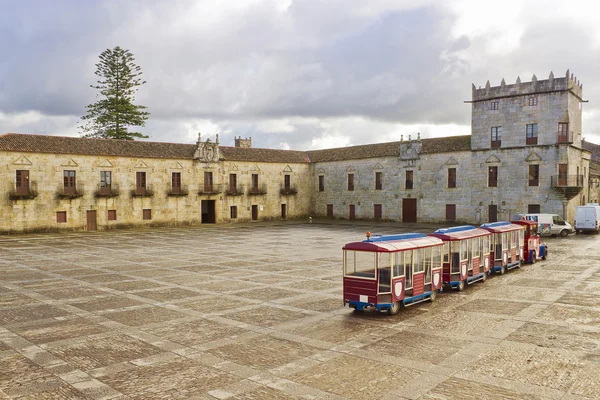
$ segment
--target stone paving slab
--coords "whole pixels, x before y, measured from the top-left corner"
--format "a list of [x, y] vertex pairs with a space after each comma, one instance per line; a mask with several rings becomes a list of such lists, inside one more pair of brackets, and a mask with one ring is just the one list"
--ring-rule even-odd
[[363, 240], [365, 230], [382, 234], [412, 231], [431, 232], [439, 227], [385, 223], [323, 221], [311, 225], [292, 221], [233, 225], [8, 236], [0, 237], [0, 399], [268, 399], [540, 399], [600, 399], [600, 236], [575, 236], [546, 239], [552, 249], [549, 259], [470, 286], [463, 292], [447, 290], [433, 302], [410, 307], [393, 316], [369, 312], [357, 313], [342, 307], [341, 248], [346, 242]]

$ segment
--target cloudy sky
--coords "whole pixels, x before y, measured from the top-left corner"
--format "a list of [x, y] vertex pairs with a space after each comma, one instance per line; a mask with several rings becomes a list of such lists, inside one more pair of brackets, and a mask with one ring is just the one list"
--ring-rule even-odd
[[584, 138], [600, 144], [600, 8], [595, 1], [513, 1], [489, 2], [477, 0], [170, 0], [87, 1], [73, 0], [0, 0], [0, 133], [13, 132], [77, 136], [80, 117], [85, 114], [85, 106], [96, 99], [94, 67], [102, 50], [119, 46], [132, 51], [147, 83], [137, 92], [136, 103], [146, 105], [151, 114], [146, 127], [139, 129], [154, 141], [194, 143], [200, 131], [204, 138], [219, 134], [221, 145], [233, 145], [235, 136], [252, 137], [254, 147], [264, 147], [303, 150], [399, 140], [401, 134], [433, 137], [470, 134], [470, 108], [471, 85], [484, 86], [487, 80], [495, 87], [504, 77], [508, 85], [516, 80], [529, 81], [534, 73], [540, 79], [546, 79], [551, 71], [562, 77], [569, 68], [584, 85]]

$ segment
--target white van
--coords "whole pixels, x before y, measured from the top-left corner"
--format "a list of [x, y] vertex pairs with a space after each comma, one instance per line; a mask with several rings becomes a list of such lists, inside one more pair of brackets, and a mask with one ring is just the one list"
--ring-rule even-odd
[[517, 214], [515, 219], [522, 219], [523, 217], [528, 220], [532, 220], [538, 222], [538, 231], [540, 235], [559, 235], [564, 238], [573, 232], [573, 227], [560, 216], [557, 214]]
[[600, 205], [596, 203], [589, 203], [584, 206], [578, 206], [576, 210], [575, 217], [575, 229], [576, 233], [583, 232], [593, 232], [598, 233], [600, 228], [599, 226], [600, 220]]

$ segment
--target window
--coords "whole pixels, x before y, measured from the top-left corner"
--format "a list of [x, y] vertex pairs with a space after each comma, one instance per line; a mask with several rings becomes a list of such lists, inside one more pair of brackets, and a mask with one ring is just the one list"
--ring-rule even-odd
[[230, 209], [230, 217], [231, 219], [235, 219], [238, 218], [237, 210], [237, 206], [231, 206]]
[[499, 108], [499, 103], [498, 101], [495, 101], [491, 102], [491, 104], [490, 109], [493, 110], [498, 110]]
[[382, 190], [382, 172], [376, 172], [375, 175], [375, 190]]
[[151, 220], [151, 209], [143, 209], [143, 220]]
[[69, 170], [65, 170], [64, 172], [63, 170], [64, 184], [64, 193], [67, 194], [75, 194], [76, 190], [76, 171]]
[[491, 205], [488, 205], [488, 222], [497, 222], [497, 205], [493, 204], [489, 204]]
[[291, 187], [291, 176], [289, 175], [284, 175], [284, 188], [286, 191], [290, 191]]
[[327, 204], [327, 217], [333, 218], [331, 217], [335, 216], [333, 214], [333, 204]]
[[529, 165], [529, 186], [539, 186], [539, 165], [535, 164], [536, 165]]
[[556, 140], [560, 143], [564, 143], [569, 142], [569, 140], [568, 123], [559, 123], [558, 126], [558, 140]]
[[446, 220], [449, 221], [455, 221], [456, 219], [456, 205], [454, 204], [446, 204]]
[[208, 193], [212, 193], [213, 191], [213, 173], [211, 172], [204, 172], [204, 192]]
[[252, 191], [258, 191], [259, 181], [259, 175], [257, 174], [252, 174], [251, 178], [252, 186]]
[[66, 211], [60, 211], [56, 213], [57, 223], [66, 223], [67, 221], [67, 216]]
[[139, 195], [141, 192], [141, 194], [145, 193], [146, 189], [146, 172], [138, 172], [140, 171], [136, 172], [136, 191]]
[[529, 145], [536, 145], [538, 140], [538, 125], [539, 124], [536, 123], [532, 124], [527, 124], [526, 127], [526, 144]]
[[539, 204], [529, 204], [528, 207], [528, 213], [532, 213], [533, 214], [537, 213], [541, 213], [541, 208]]
[[382, 205], [380, 204], [374, 204], [374, 219], [381, 219], [382, 217]]
[[408, 170], [406, 171], [405, 182], [405, 189], [413, 189], [413, 172], [412, 170]]
[[498, 167], [496, 166], [490, 166], [488, 169], [488, 187], [497, 187]]
[[353, 191], [354, 189], [354, 174], [348, 174], [347, 181], [348, 192], [349, 191]]
[[107, 213], [107, 218], [109, 221], [113, 221], [117, 219], [116, 210], [108, 210]]
[[323, 192], [324, 190], [324, 177], [325, 176], [321, 175], [319, 177], [319, 192]]
[[180, 193], [181, 191], [181, 173], [179, 172], [173, 172], [172, 175], [171, 189], [173, 193]]
[[448, 184], [447, 182], [448, 188], [456, 188], [456, 168], [448, 168]]
[[502, 133], [502, 129], [501, 125], [496, 127], [492, 127], [491, 130], [491, 147], [494, 148], [500, 148], [501, 146]]
[[16, 189], [16, 194], [21, 195], [25, 195], [29, 194], [29, 171], [27, 170], [17, 170], [16, 173], [16, 185], [15, 183]]
[[529, 97], [528, 101], [528, 105], [531, 106], [536, 106], [538, 104], [538, 100], [537, 96], [531, 96], [533, 97]]
[[[230, 174], [229, 177], [229, 191], [232, 193], [237, 193], [237, 174]], [[230, 217], [233, 218], [235, 217]]]
[[281, 217], [282, 219], [286, 219], [287, 217], [287, 205], [285, 204], [281, 204]]

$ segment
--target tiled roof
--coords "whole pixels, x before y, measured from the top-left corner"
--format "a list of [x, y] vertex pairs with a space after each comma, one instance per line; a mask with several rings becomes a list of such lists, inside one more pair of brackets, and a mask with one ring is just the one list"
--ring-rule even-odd
[[62, 154], [94, 155], [105, 156], [136, 157], [180, 159], [192, 159], [197, 146], [190, 144], [183, 144], [110, 139], [100, 139], [54, 136], [9, 133], [0, 135], [0, 151], [11, 151], [45, 153]]
[[591, 160], [596, 163], [600, 164], [600, 145], [584, 141], [583, 140], [582, 145], [583, 149], [591, 152], [592, 153]]
[[[7, 133], [0, 136], [0, 151], [12, 151], [38, 153], [67, 154], [127, 157], [181, 159], [193, 159], [196, 148], [196, 144], [185, 144], [157, 142], [134, 141], [110, 139], [98, 139], [56, 136]], [[301, 151], [220, 146], [221, 158], [225, 161], [239, 161], [285, 163], [304, 163], [358, 159], [378, 157], [398, 157], [400, 142], [390, 142], [304, 152]], [[422, 139], [422, 153], [434, 153], [464, 151], [470, 150], [470, 135], [439, 138]]]
[[219, 146], [221, 156], [221, 160], [230, 161], [270, 162], [275, 163], [309, 163], [310, 161], [306, 152], [300, 151], [284, 150], [257, 148], [245, 148], [237, 147]]
[[[312, 162], [321, 162], [340, 161], [354, 159], [363, 159], [377, 157], [398, 157], [401, 141], [393, 142], [363, 145], [340, 148], [338, 148], [310, 151], [307, 152]], [[471, 150], [471, 135], [422, 139], [422, 154], [465, 151]]]

